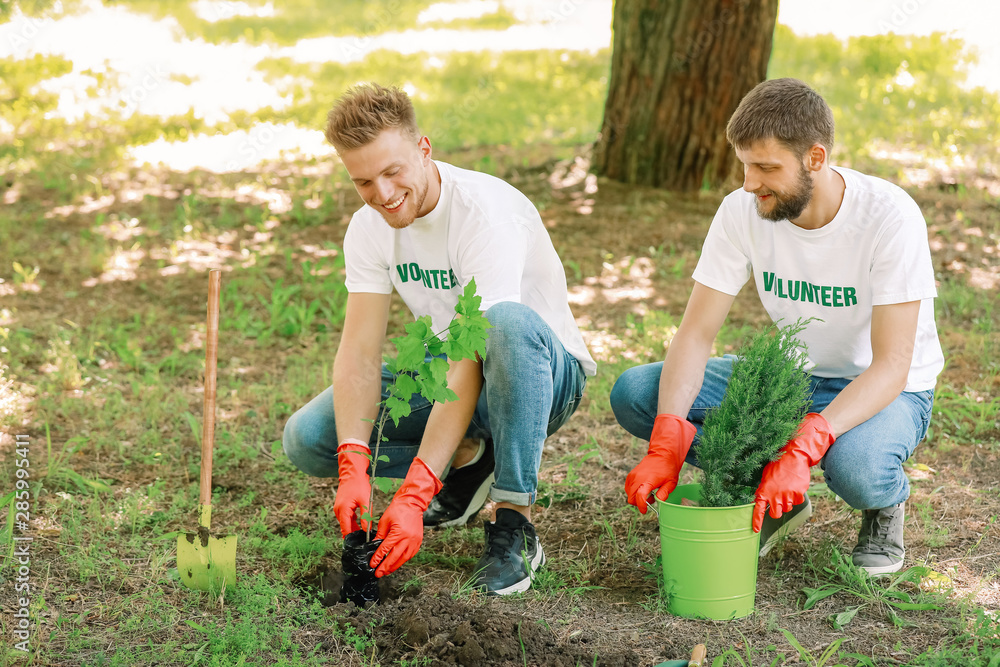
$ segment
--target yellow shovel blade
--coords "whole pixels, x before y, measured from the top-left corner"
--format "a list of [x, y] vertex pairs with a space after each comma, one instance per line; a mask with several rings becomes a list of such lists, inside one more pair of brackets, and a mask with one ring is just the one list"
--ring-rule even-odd
[[237, 535], [232, 535], [218, 538], [209, 536], [207, 529], [201, 528], [198, 534], [178, 534], [177, 551], [177, 564], [181, 582], [186, 586], [194, 590], [217, 591], [234, 584], [236, 580], [236, 565], [235, 561], [237, 542]]

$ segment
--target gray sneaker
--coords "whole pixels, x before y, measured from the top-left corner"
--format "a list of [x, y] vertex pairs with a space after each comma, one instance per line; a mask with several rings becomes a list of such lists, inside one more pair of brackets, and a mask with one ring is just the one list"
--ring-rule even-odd
[[811, 504], [807, 495], [804, 501], [797, 505], [777, 519], [772, 518], [766, 511], [761, 527], [759, 557], [765, 557], [773, 547], [786, 538], [789, 533], [807, 521], [812, 513]]
[[905, 552], [903, 543], [904, 509], [905, 502], [886, 508], [862, 511], [862, 522], [858, 543], [852, 553], [853, 564], [874, 576], [896, 572], [902, 568]]

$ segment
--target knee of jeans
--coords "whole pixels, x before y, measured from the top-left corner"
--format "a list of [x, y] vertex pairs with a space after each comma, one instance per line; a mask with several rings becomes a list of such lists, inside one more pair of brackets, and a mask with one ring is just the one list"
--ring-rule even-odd
[[533, 315], [534, 311], [522, 304], [514, 302], [499, 302], [486, 310], [484, 315], [493, 327], [489, 331], [489, 342], [504, 336], [520, 335], [529, 330], [525, 324], [529, 316]]
[[825, 461], [824, 477], [828, 487], [854, 509], [878, 509], [890, 506], [902, 501], [909, 495], [908, 480], [903, 472], [883, 463], [873, 462], [865, 466], [839, 465], [834, 461]]
[[335, 477], [338, 473], [335, 444], [333, 451], [329, 453], [324, 452], [329, 448], [329, 443], [322, 442], [300, 417], [300, 413], [295, 413], [287, 421], [283, 431], [282, 448], [291, 463], [305, 474], [316, 477]]
[[618, 377], [615, 382], [609, 395], [609, 402], [616, 418], [620, 424], [623, 418], [630, 414], [632, 401], [626, 377], [630, 370], [626, 370], [623, 374]]
[[629, 375], [636, 369], [628, 369], [617, 379], [610, 393], [609, 400], [614, 416], [620, 425], [636, 437], [643, 437], [635, 432], [635, 424], [640, 413], [638, 406], [639, 398], [635, 394], [635, 388]]

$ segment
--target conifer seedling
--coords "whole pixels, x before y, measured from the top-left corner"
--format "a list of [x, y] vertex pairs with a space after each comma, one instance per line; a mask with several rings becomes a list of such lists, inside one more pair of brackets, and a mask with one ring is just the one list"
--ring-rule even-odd
[[710, 411], [705, 420], [697, 454], [702, 473], [702, 507], [729, 507], [752, 503], [765, 465], [779, 458], [783, 447], [795, 434], [810, 405], [808, 375], [805, 371], [806, 348], [796, 337], [810, 320], [799, 321], [783, 326], [774, 325], [754, 335], [739, 351], [724, 397], [719, 407]]

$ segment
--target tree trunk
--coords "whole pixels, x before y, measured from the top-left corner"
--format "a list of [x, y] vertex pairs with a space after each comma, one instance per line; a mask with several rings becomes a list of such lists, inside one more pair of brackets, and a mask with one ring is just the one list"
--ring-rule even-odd
[[612, 70], [601, 133], [596, 149], [595, 165], [599, 172], [614, 180], [681, 191], [720, 186], [734, 170], [737, 160], [725, 137], [725, 126], [743, 96], [766, 77], [779, 0], [617, 0], [614, 5]]

